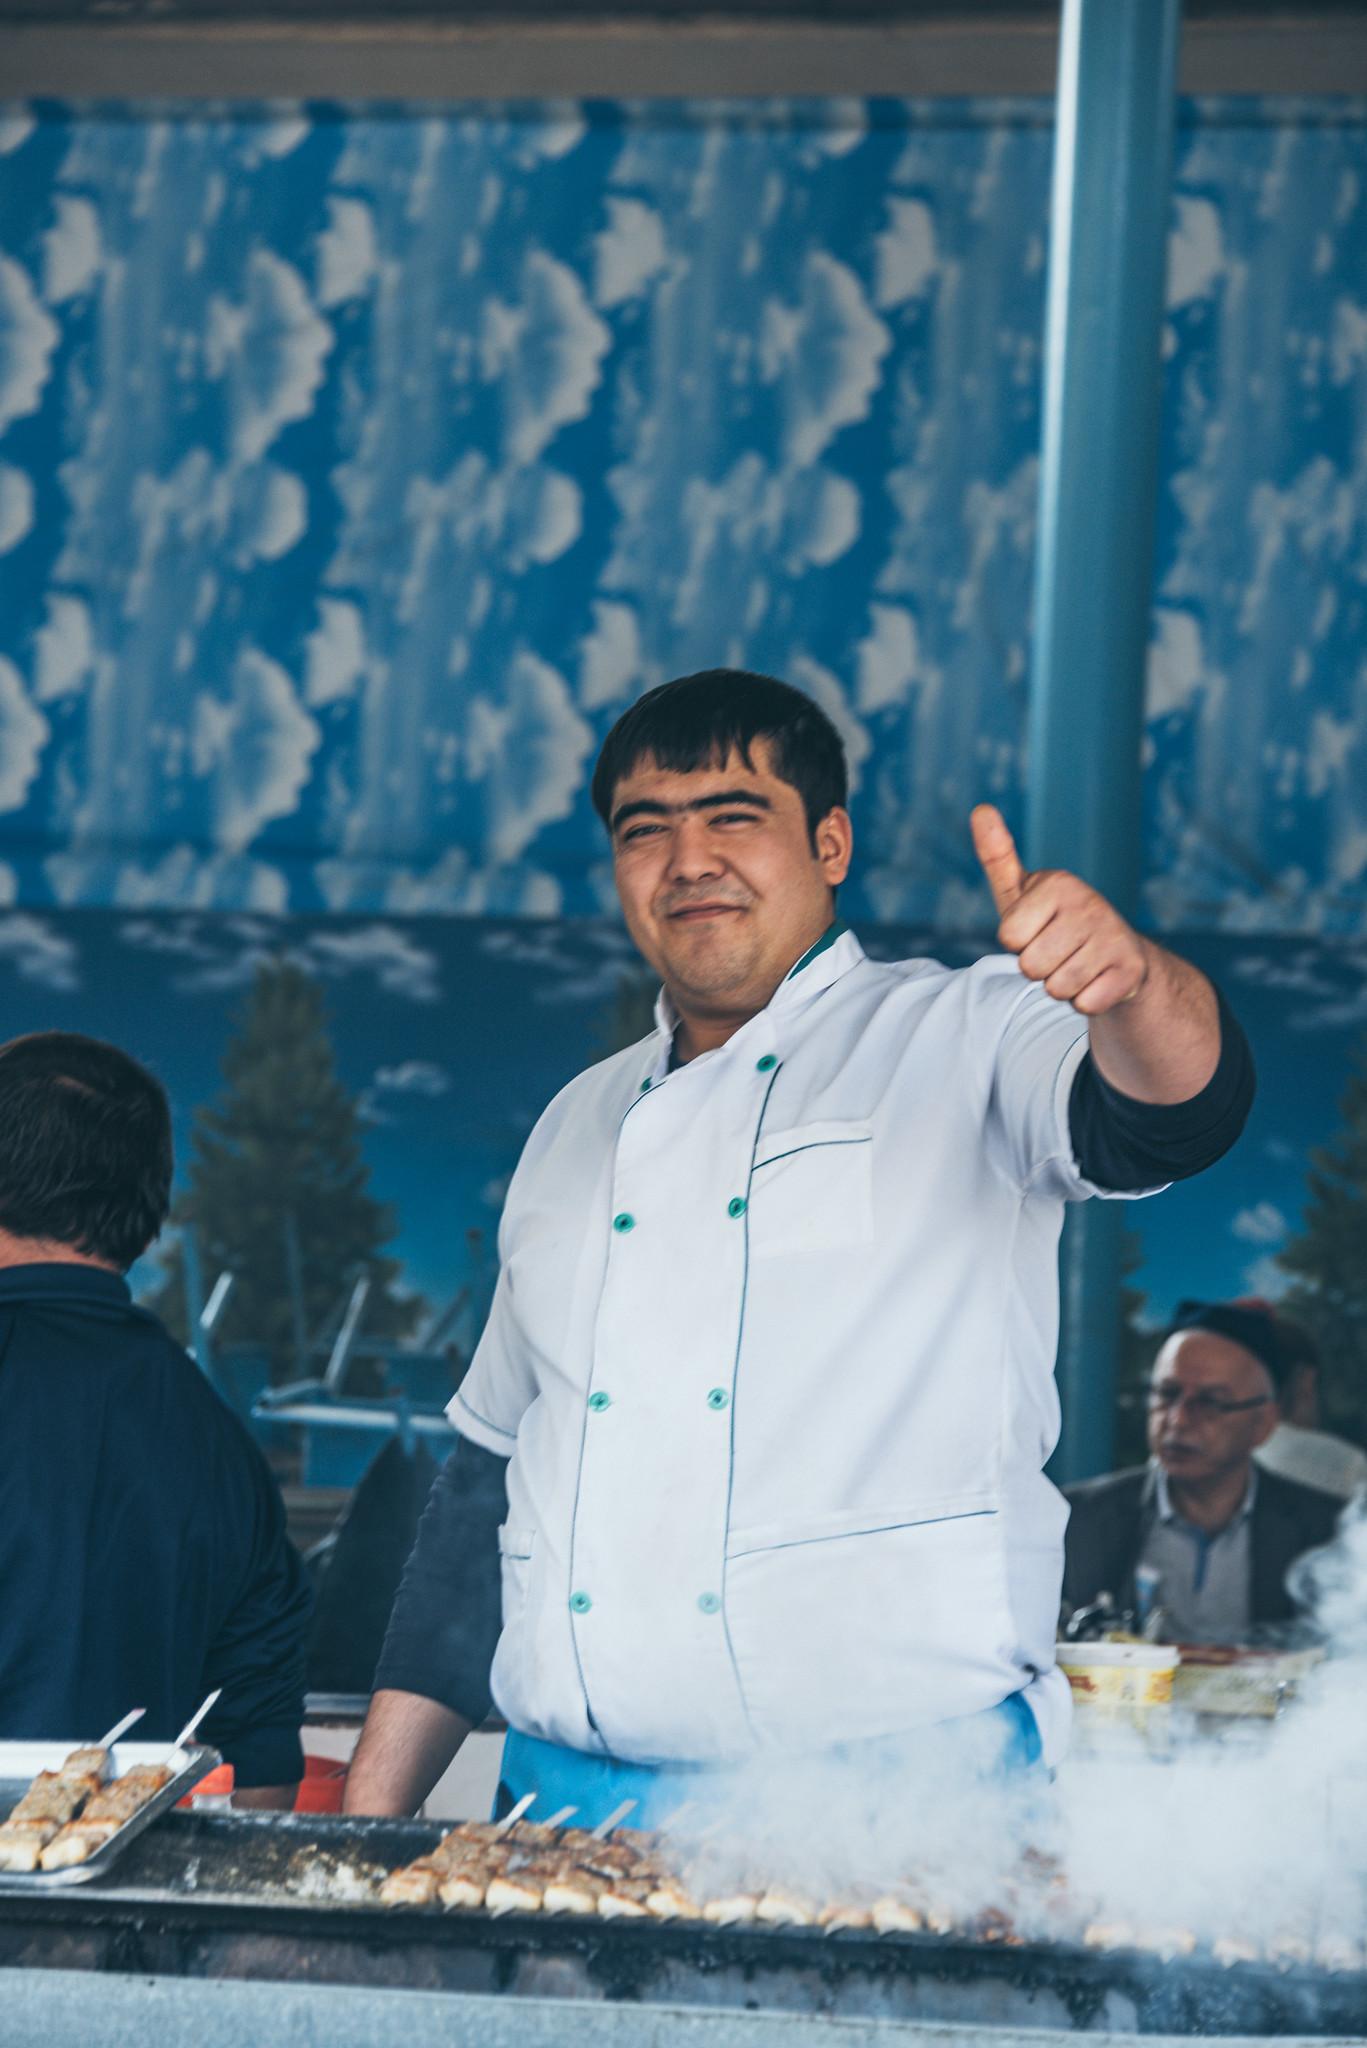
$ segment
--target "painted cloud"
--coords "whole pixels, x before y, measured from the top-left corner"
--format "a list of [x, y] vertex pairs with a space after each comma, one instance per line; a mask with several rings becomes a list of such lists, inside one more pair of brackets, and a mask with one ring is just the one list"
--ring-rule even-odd
[[15, 420], [36, 412], [50, 373], [51, 360], [61, 333], [55, 321], [41, 304], [26, 271], [13, 259], [0, 253], [0, 434]]

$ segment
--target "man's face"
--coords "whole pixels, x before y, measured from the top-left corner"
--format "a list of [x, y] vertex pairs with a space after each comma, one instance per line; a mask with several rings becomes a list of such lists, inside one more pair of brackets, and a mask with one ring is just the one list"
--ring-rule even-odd
[[616, 882], [630, 935], [684, 1014], [733, 1018], [763, 1009], [783, 977], [831, 921], [831, 891], [846, 877], [851, 851], [850, 823], [844, 809], [834, 809], [818, 825], [814, 850], [800, 793], [773, 773], [767, 743], [758, 740], [752, 747], [753, 768], [734, 754], [722, 766], [683, 773], [661, 769], [647, 758], [615, 786], [610, 819]]
[[1150, 1450], [1172, 1479], [1195, 1481], [1215, 1479], [1247, 1466], [1254, 1449], [1271, 1434], [1279, 1419], [1271, 1377], [1255, 1355], [1227, 1338], [1208, 1331], [1180, 1331], [1168, 1340], [1156, 1359], [1149, 1397], [1148, 1430]]

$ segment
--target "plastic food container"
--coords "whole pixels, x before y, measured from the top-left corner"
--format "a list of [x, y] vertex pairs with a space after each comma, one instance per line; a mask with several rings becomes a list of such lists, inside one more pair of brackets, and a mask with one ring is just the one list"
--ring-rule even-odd
[[231, 1796], [234, 1785], [234, 1767], [227, 1763], [219, 1765], [205, 1776], [191, 1793], [177, 1803], [179, 1807], [201, 1810], [231, 1811]]
[[306, 1753], [304, 1776], [299, 1786], [293, 1811], [300, 1813], [341, 1813], [348, 1767], [346, 1762]]
[[1132, 1713], [1172, 1704], [1174, 1678], [1180, 1662], [1180, 1651], [1172, 1646], [1141, 1643], [1089, 1642], [1059, 1644], [1057, 1650], [1059, 1666], [1067, 1678], [1076, 1704], [1093, 1710]]
[[1286, 1701], [1295, 1697], [1300, 1686], [1323, 1659], [1321, 1648], [1292, 1652], [1225, 1651], [1200, 1644], [1185, 1650], [1174, 1693], [1177, 1704], [1199, 1713], [1232, 1716], [1274, 1718]]

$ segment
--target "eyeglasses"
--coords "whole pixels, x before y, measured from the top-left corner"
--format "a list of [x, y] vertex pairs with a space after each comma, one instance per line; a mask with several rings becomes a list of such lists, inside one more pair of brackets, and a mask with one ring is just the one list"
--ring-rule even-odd
[[1165, 1410], [1177, 1408], [1184, 1403], [1190, 1413], [1197, 1418], [1223, 1416], [1249, 1410], [1268, 1403], [1272, 1397], [1262, 1396], [1233, 1400], [1204, 1391], [1189, 1392], [1176, 1383], [1162, 1382], [1151, 1387], [1148, 1393], [1148, 1405], [1152, 1408]]

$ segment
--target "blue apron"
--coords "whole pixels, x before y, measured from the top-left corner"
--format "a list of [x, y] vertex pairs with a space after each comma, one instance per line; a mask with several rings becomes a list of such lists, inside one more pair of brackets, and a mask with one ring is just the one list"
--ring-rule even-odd
[[[561, 1807], [574, 1806], [576, 1826], [595, 1827], [628, 1798], [637, 1802], [628, 1819], [629, 1826], [658, 1828], [685, 1804], [703, 1798], [724, 1774], [707, 1765], [647, 1766], [572, 1750], [509, 1729], [505, 1742], [493, 1815], [498, 1820], [529, 1793], [536, 1795], [528, 1818], [545, 1820]], [[1018, 1777], [1039, 1765], [1042, 1747], [1035, 1718], [1021, 1691], [973, 1719], [990, 1738], [983, 1753], [988, 1760], [983, 1775], [1002, 1779]], [[860, 1750], [885, 1751], [915, 1747], [916, 1737], [840, 1746], [831, 1754], [857, 1761]]]

